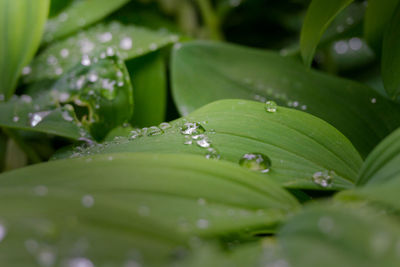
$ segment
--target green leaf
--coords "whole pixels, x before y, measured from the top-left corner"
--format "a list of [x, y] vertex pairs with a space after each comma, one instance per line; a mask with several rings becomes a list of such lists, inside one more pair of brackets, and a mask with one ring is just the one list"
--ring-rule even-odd
[[372, 184], [382, 184], [400, 174], [400, 128], [399, 128], [382, 141], [370, 154], [366, 159], [360, 172], [358, 183], [359, 185]]
[[364, 25], [364, 36], [366, 40], [373, 49], [380, 55], [383, 37], [385, 31], [395, 10], [399, 0], [369, 0], [365, 16]]
[[397, 100], [400, 96], [400, 77], [397, 72], [400, 67], [400, 37], [398, 33], [398, 30], [400, 26], [400, 3], [395, 10], [392, 18], [384, 35], [383, 45], [382, 52], [382, 77], [385, 89], [388, 94], [392, 99]]
[[45, 32], [43, 38], [45, 42], [50, 42], [56, 39], [59, 39], [76, 32], [83, 27], [91, 25], [104, 18], [111, 13], [126, 4], [130, 0], [115, 0], [111, 1], [107, 0], [98, 0], [94, 1], [90, 0], [74, 0], [69, 6], [56, 16], [52, 18], [47, 22]]
[[307, 11], [306, 16], [304, 20], [301, 32], [300, 40], [300, 44], [301, 54], [305, 65], [310, 66], [314, 56], [315, 51], [319, 41], [323, 34], [330, 24], [339, 13], [354, 0], [338, 0], [334, 1], [324, 0], [313, 0], [310, 5]]
[[162, 54], [157, 52], [132, 60], [126, 62], [128, 70], [131, 76], [131, 79], [134, 90], [134, 96], [135, 102], [134, 115], [131, 121], [133, 125], [140, 127], [155, 125], [164, 121], [165, 117], [166, 101], [167, 103], [166, 94], [167, 85], [166, 76], [166, 69], [164, 60]]
[[[288, 193], [273, 182], [260, 175], [226, 162], [209, 161], [198, 156], [186, 155], [168, 155], [144, 153], [115, 154], [99, 155], [84, 159], [64, 160], [41, 164], [0, 175], [0, 201], [8, 205], [0, 205], [2, 236], [0, 262], [2, 266], [32, 266], [36, 260], [40, 260], [42, 251], [54, 255], [55, 264], [59, 265], [74, 258], [87, 258], [96, 266], [123, 266], [129, 261], [138, 261], [145, 266], [164, 266], [174, 250], [178, 254], [188, 248], [187, 241], [195, 241], [204, 238], [224, 236], [229, 239], [229, 234], [234, 233], [236, 239], [239, 232], [248, 237], [255, 230], [271, 230], [274, 225], [279, 222], [290, 212], [296, 211], [299, 207], [298, 202]], [[140, 260], [134, 257], [140, 255]]]
[[53, 134], [74, 139], [84, 137], [89, 138], [87, 132], [89, 131], [95, 139], [100, 140], [112, 129], [128, 121], [131, 117], [133, 109], [133, 103], [132, 88], [127, 70], [123, 61], [114, 55], [104, 56], [100, 53], [100, 58], [95, 55], [85, 57], [83, 62], [78, 64], [58, 80], [48, 89], [37, 90], [32, 96], [23, 95], [15, 98], [8, 102], [0, 103], [0, 126], [19, 129], [36, 131]]
[[[352, 187], [356, 180], [362, 161], [357, 152], [351, 144], [343, 135], [330, 125], [319, 119], [306, 113], [281, 107], [275, 113], [266, 112], [264, 104], [252, 101], [236, 100], [222, 100], [208, 105], [169, 125], [160, 125], [163, 130], [157, 127], [145, 128], [139, 131], [132, 132], [131, 140], [121, 137], [112, 142], [105, 143], [86, 148], [79, 147], [69, 153], [58, 155], [58, 158], [70, 156], [74, 157], [101, 153], [143, 151], [173, 153], [186, 153], [199, 154], [211, 159], [220, 158], [237, 164], [245, 153], [262, 153], [271, 159], [272, 163], [270, 171], [264, 174], [268, 178], [290, 188], [325, 189], [334, 190]], [[198, 123], [205, 132], [193, 136], [181, 134], [181, 130], [185, 123]], [[313, 176], [328, 171], [334, 171], [328, 182], [333, 184], [324, 186], [313, 182]]]
[[29, 63], [38, 48], [49, 9], [49, 0], [34, 1], [30, 0], [2, 0], [0, 3], [0, 36], [1, 40], [0, 45], [0, 99], [9, 98], [14, 93], [17, 81], [21, 73], [22, 68]]
[[378, 93], [362, 84], [324, 74], [320, 72], [305, 69], [301, 64], [273, 53], [226, 44], [205, 42], [192, 42], [182, 45], [181, 49], [175, 49], [172, 60], [172, 85], [174, 100], [181, 114], [186, 114], [206, 104], [219, 99], [234, 98], [252, 99], [261, 101], [274, 100], [279, 104], [303, 110], [324, 120], [331, 124], [348, 137], [364, 158], [375, 146], [381, 140], [400, 125], [400, 107], [382, 97]]
[[33, 82], [45, 79], [54, 79], [61, 75], [62, 72], [66, 72], [82, 60], [82, 56], [100, 51], [105, 51], [109, 49], [119, 50], [121, 57], [126, 60], [138, 57], [149, 53], [159, 49], [178, 40], [178, 35], [153, 31], [140, 27], [123, 25], [118, 22], [113, 22], [106, 24], [99, 24], [59, 42], [54, 43], [40, 53], [31, 64], [31, 72], [23, 78], [25, 82]]
[[385, 266], [390, 267], [394, 267], [398, 265], [399, 255], [398, 246], [400, 238], [400, 227], [386, 216], [381, 214], [377, 215], [376, 210], [370, 211], [358, 206], [353, 208], [346, 206], [319, 205], [305, 209], [305, 211], [293, 217], [286, 223], [278, 234], [278, 239], [283, 249], [283, 252], [288, 263], [287, 265], [300, 267], [317, 266], [334, 267], [338, 266], [349, 267], [359, 266], [368, 267]]

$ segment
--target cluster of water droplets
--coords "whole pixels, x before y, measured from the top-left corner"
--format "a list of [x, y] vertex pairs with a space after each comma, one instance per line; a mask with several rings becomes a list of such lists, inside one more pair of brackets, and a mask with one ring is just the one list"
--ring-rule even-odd
[[185, 136], [184, 145], [192, 145], [194, 144], [206, 151], [205, 157], [208, 159], [219, 159], [220, 155], [217, 149], [213, 145], [208, 135], [214, 133], [212, 130], [207, 132], [200, 122], [186, 122], [182, 125], [180, 130], [181, 134]]
[[[117, 22], [112, 22], [108, 24], [98, 24], [67, 39], [56, 43], [50, 46], [29, 66], [23, 69], [22, 73], [26, 82], [35, 79], [54, 78], [60, 76], [65, 72], [71, 69], [76, 63], [81, 61], [83, 65], [90, 64], [90, 61], [86, 56], [102, 50], [113, 49], [118, 50], [122, 58], [133, 57], [137, 55], [141, 55], [156, 50], [161, 46], [176, 42], [180, 39], [177, 35], [162, 31], [154, 32], [144, 28], [133, 26], [127, 26]], [[141, 36], [141, 38], [136, 40], [133, 36]]]

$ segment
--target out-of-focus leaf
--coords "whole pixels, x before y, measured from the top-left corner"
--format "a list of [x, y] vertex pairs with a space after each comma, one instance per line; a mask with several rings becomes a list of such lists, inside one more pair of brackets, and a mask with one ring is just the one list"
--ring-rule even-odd
[[392, 99], [397, 100], [400, 96], [400, 75], [398, 75], [398, 71], [400, 68], [400, 37], [399, 33], [400, 23], [400, 2], [396, 9], [385, 33], [384, 36], [382, 51], [382, 77], [385, 89], [388, 94]]
[[104, 18], [109, 14], [118, 9], [129, 1], [129, 0], [89, 0], [74, 0], [69, 6], [56, 16], [48, 20], [43, 38], [45, 42], [49, 42], [71, 34], [77, 31], [83, 27], [88, 26]]
[[232, 233], [247, 236], [256, 230], [269, 230], [290, 212], [296, 211], [299, 207], [298, 202], [288, 193], [273, 182], [260, 175], [226, 162], [209, 161], [198, 156], [188, 155], [168, 155], [145, 153], [122, 153], [118, 154], [98, 155], [90, 158], [58, 161], [33, 166], [0, 175], [0, 201], [8, 205], [0, 205], [2, 237], [0, 262], [2, 266], [33, 266], [38, 261], [51, 259], [54, 265], [62, 265], [76, 259], [89, 261], [94, 266], [126, 266], [130, 262], [146, 266], [165, 266], [172, 253], [180, 255], [188, 248], [187, 241], [196, 242], [199, 238], [218, 237], [228, 237]]
[[303, 212], [291, 218], [283, 227], [278, 234], [279, 243], [282, 246], [285, 257], [288, 261], [287, 265], [299, 267], [318, 266], [334, 267], [338, 266], [349, 267], [359, 266], [368, 267], [384, 266], [391, 267], [398, 266], [399, 256], [398, 246], [400, 238], [400, 229], [397, 224], [384, 215], [377, 215], [377, 212], [368, 210], [358, 207], [353, 208], [341, 205], [336, 206], [328, 205], [320, 205], [305, 209]]
[[131, 121], [132, 125], [140, 127], [155, 125], [163, 122], [165, 118], [166, 101], [166, 89], [167, 85], [166, 76], [166, 71], [164, 59], [160, 53], [157, 52], [126, 62], [128, 70], [131, 76], [131, 79], [134, 90], [134, 96], [135, 102], [134, 115]]
[[324, 0], [313, 0], [310, 5], [307, 11], [306, 17], [305, 17], [301, 32], [300, 41], [301, 54], [304, 62], [306, 66], [310, 66], [317, 46], [319, 41], [323, 34], [330, 24], [339, 13], [354, 0], [338, 0], [334, 1]]
[[172, 60], [172, 85], [174, 99], [181, 114], [185, 115], [194, 110], [206, 104], [219, 99], [234, 98], [252, 99], [261, 101], [274, 100], [279, 104], [303, 110], [309, 113], [321, 118], [331, 124], [348, 137], [353, 144], [364, 157], [385, 137], [392, 131], [400, 126], [400, 107], [389, 101], [370, 88], [362, 84], [331, 76], [312, 70], [308, 71], [298, 62], [282, 57], [275, 53], [262, 51], [224, 44], [205, 42], [191, 42], [182, 45], [181, 49], [175, 49]]
[[97, 51], [119, 50], [120, 54], [124, 60], [130, 59], [144, 55], [159, 49], [178, 40], [178, 35], [161, 32], [157, 32], [134, 26], [126, 26], [116, 22], [112, 22], [108, 24], [99, 24], [66, 39], [55, 43], [46, 48], [32, 63], [30, 67], [31, 69], [30, 73], [24, 77], [24, 82], [34, 82], [39, 80], [56, 78], [66, 71], [67, 71], [80, 62], [85, 55], [93, 53]]
[[97, 139], [102, 139], [111, 129], [128, 121], [131, 117], [133, 109], [133, 100], [131, 83], [124, 62], [115, 55], [107, 55], [98, 57], [94, 55], [85, 57], [82, 62], [77, 65], [53, 84], [51, 88], [37, 91], [32, 97], [25, 95], [0, 104], [0, 125], [6, 127], [43, 132], [57, 135], [74, 139], [78, 139], [88, 131]]
[[1, 173], [4, 169], [5, 160], [6, 154], [6, 149], [7, 139], [5, 135], [0, 131], [0, 171]]
[[[266, 112], [264, 104], [252, 101], [236, 100], [224, 100], [210, 104], [171, 124], [163, 124], [159, 127], [152, 127], [132, 132], [130, 141], [127, 136], [118, 138], [114, 141], [86, 148], [78, 147], [69, 153], [59, 154], [58, 158], [71, 156], [72, 157], [89, 155], [99, 153], [143, 151], [170, 153], [186, 153], [199, 154], [211, 159], [221, 159], [237, 163], [246, 153], [262, 153], [271, 159], [271, 168], [265, 175], [266, 179], [274, 180], [286, 187], [328, 190], [335, 190], [352, 187], [356, 180], [362, 161], [357, 152], [348, 140], [343, 135], [330, 125], [319, 119], [306, 113], [281, 107], [275, 112]], [[188, 125], [184, 123], [196, 123], [199, 129], [192, 135], [186, 135], [181, 132]]]
[[400, 0], [369, 0], [365, 16], [364, 27], [364, 34], [365, 38], [371, 47], [379, 54], [381, 49], [383, 37], [385, 31], [396, 8], [397, 4]]
[[2, 0], [0, 3], [0, 36], [1, 40], [0, 45], [0, 99], [9, 98], [14, 93], [17, 81], [21, 73], [22, 68], [29, 63], [38, 48], [49, 9], [49, 0], [32, 1], [30, 0]]

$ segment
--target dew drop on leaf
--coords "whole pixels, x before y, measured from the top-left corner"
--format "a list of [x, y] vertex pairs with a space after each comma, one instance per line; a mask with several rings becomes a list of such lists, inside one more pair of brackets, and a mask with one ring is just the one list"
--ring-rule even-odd
[[74, 258], [68, 261], [68, 267], [94, 267], [94, 265], [89, 259], [81, 257], [77, 258]]
[[185, 135], [197, 135], [201, 134], [205, 132], [205, 130], [202, 125], [196, 122], [188, 122], [184, 124], [181, 129], [181, 133]]
[[239, 165], [247, 168], [254, 171], [258, 171], [263, 173], [267, 173], [270, 169], [271, 165], [271, 161], [269, 157], [261, 153], [247, 153], [243, 155], [239, 161]]
[[40, 111], [42, 112], [38, 112], [31, 114], [30, 115], [30, 120], [29, 122], [31, 127], [35, 127], [46, 117], [52, 112], [50, 111]]
[[277, 109], [278, 105], [273, 101], [266, 101], [265, 106], [265, 110], [268, 112], [273, 113], [277, 111]]
[[155, 136], [163, 134], [163, 130], [158, 127], [154, 126], [150, 126], [147, 132], [148, 137], [149, 136]]
[[312, 177], [313, 182], [318, 185], [325, 188], [331, 186], [333, 182], [334, 176], [336, 175], [334, 171], [318, 171], [320, 172], [315, 172]]

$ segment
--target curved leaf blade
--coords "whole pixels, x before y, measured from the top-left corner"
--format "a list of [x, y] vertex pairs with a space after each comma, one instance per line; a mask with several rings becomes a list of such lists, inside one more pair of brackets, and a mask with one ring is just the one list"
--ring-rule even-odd
[[69, 35], [77, 31], [83, 27], [88, 26], [104, 18], [109, 14], [126, 4], [130, 0], [115, 0], [111, 1], [105, 0], [98, 0], [94, 1], [86, 0], [74, 0], [69, 6], [56, 16], [52, 18], [47, 22], [43, 38], [46, 43]]
[[[287, 213], [298, 209], [299, 205], [291, 195], [274, 183], [255, 173], [250, 172], [231, 163], [208, 161], [198, 156], [186, 155], [167, 155], [144, 153], [122, 153], [109, 155], [98, 155], [90, 158], [58, 161], [37, 165], [0, 175], [0, 199], [10, 204], [0, 206], [1, 224], [7, 232], [1, 244], [3, 253], [0, 259], [1, 265], [10, 266], [16, 262], [32, 263], [39, 254], [40, 250], [33, 252], [24, 248], [25, 240], [33, 240], [57, 253], [55, 259], [58, 264], [77, 256], [73, 252], [78, 240], [84, 239], [88, 245], [78, 256], [89, 259], [97, 266], [106, 263], [118, 266], [133, 258], [126, 258], [133, 247], [142, 257], [143, 263], [147, 266], [165, 266], [167, 258], [175, 250], [188, 248], [187, 241], [194, 236], [206, 238], [211, 237], [225, 236], [245, 228], [252, 229], [270, 229], [273, 224], [281, 221]], [[220, 194], [222, 190], [227, 194]]]
[[395, 10], [392, 18], [384, 35], [382, 53], [382, 77], [385, 89], [388, 94], [392, 99], [397, 100], [400, 96], [400, 78], [397, 71], [400, 67], [400, 37], [398, 33], [398, 30], [400, 26], [400, 3]]
[[367, 8], [365, 15], [364, 26], [364, 36], [366, 40], [373, 49], [379, 54], [382, 46], [382, 42], [384, 33], [387, 27], [399, 1], [397, 0], [387, 0], [383, 1], [379, 0], [369, 0]]
[[303, 110], [324, 120], [331, 124], [348, 137], [364, 158], [375, 146], [381, 140], [400, 125], [400, 108], [371, 89], [359, 83], [331, 76], [315, 71], [307, 71], [301, 64], [273, 53], [231, 45], [207, 42], [191, 42], [182, 45], [181, 49], [175, 49], [172, 60], [172, 86], [174, 100], [181, 114], [185, 115], [206, 104], [219, 99], [236, 98], [252, 99], [261, 101], [274, 100], [279, 104]]
[[33, 57], [40, 43], [43, 30], [49, 10], [49, 0], [34, 1], [28, 0], [22, 0], [18, 1], [10, 0], [4, 0], [0, 2], [0, 17], [2, 18], [0, 24], [0, 36], [2, 40], [0, 43], [0, 99], [9, 98], [14, 93], [17, 81], [21, 73], [22, 68], [28, 64]]
[[300, 45], [301, 53], [303, 61], [306, 66], [310, 66], [314, 56], [317, 45], [323, 34], [330, 24], [339, 13], [354, 0], [338, 0], [334, 1], [320, 0], [313, 0], [310, 5], [307, 11], [303, 24], [300, 37]]
[[[133, 141], [126, 138], [116, 137], [114, 141], [93, 146], [86, 149], [79, 147], [66, 154], [60, 154], [59, 157], [90, 155], [98, 153], [127, 152], [139, 151], [171, 153], [185, 153], [198, 154], [212, 158], [220, 158], [237, 164], [243, 155], [247, 153], [261, 153], [266, 155], [273, 161], [270, 171], [264, 174], [266, 178], [274, 180], [286, 187], [308, 189], [334, 190], [352, 187], [356, 179], [362, 160], [350, 142], [339, 132], [330, 125], [321, 120], [306, 113], [281, 107], [274, 113], [267, 113], [263, 104], [254, 101], [234, 100], [222, 100], [208, 105], [192, 113], [186, 117], [173, 122], [171, 127], [165, 129], [165, 133], [159, 132], [154, 133], [154, 128], [142, 129], [141, 138], [135, 131]], [[204, 136], [195, 136], [191, 139], [181, 133], [181, 128], [188, 122], [196, 122], [206, 129]], [[325, 187], [313, 183], [313, 175], [318, 172], [334, 171], [333, 185]], [[202, 147], [200, 142], [204, 139], [209, 143], [209, 147]]]
[[373, 184], [382, 184], [386, 182], [400, 174], [400, 129], [397, 129], [380, 143], [370, 154], [366, 159], [360, 172], [358, 181], [358, 185]]
[[67, 71], [80, 62], [85, 55], [93, 53], [97, 51], [106, 51], [112, 49], [119, 51], [121, 57], [125, 60], [132, 59], [152, 52], [157, 50], [178, 40], [178, 35], [153, 31], [140, 27], [123, 25], [118, 22], [112, 22], [107, 24], [98, 24], [82, 32], [50, 45], [38, 55], [32, 63], [30, 73], [24, 76], [24, 81], [27, 83], [45, 79], [54, 79], [60, 76], [62, 73]]

